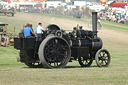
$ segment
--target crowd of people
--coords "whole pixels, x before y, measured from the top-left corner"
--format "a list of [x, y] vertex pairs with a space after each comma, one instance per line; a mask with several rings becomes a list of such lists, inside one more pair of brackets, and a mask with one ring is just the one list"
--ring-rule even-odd
[[124, 24], [124, 23], [128, 24], [128, 14], [126, 13], [121, 13], [114, 11], [105, 11], [104, 13], [102, 12], [98, 12], [100, 13], [100, 17], [105, 17], [105, 20], [112, 21], [117, 23], [121, 23]]
[[[43, 10], [43, 13], [57, 14], [62, 15], [72, 16], [77, 18], [78, 16], [78, 18], [81, 17], [91, 18], [91, 15], [92, 11], [95, 11], [88, 8], [90, 7], [82, 6], [84, 7], [79, 8], [65, 9], [64, 7], [50, 8]], [[105, 20], [107, 20], [115, 22], [124, 24], [124, 23], [128, 24], [128, 12], [120, 12], [122, 11], [118, 12], [117, 10], [106, 10], [110, 8], [106, 8], [105, 10], [102, 10], [98, 12], [100, 18], [105, 18]]]

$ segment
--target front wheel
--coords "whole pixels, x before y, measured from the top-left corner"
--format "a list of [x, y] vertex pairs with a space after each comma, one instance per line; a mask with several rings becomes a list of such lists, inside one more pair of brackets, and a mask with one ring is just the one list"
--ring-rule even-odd
[[98, 50], [95, 56], [96, 63], [98, 67], [107, 67], [110, 63], [111, 58], [109, 52], [105, 49], [102, 49]]

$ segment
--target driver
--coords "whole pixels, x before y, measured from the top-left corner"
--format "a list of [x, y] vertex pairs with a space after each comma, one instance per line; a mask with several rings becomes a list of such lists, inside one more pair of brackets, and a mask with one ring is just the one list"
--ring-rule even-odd
[[37, 32], [37, 41], [42, 41], [42, 31], [47, 31], [42, 27], [42, 23], [38, 23]]

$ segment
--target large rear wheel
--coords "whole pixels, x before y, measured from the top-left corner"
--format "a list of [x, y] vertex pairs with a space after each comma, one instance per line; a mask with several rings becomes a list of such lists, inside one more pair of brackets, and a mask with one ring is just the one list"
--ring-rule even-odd
[[53, 36], [49, 37], [46, 37], [48, 38], [44, 39], [39, 48], [39, 58], [41, 62], [45, 67], [50, 68], [62, 68], [69, 62], [71, 53], [70, 50], [70, 49], [69, 45], [65, 39], [59, 37]]

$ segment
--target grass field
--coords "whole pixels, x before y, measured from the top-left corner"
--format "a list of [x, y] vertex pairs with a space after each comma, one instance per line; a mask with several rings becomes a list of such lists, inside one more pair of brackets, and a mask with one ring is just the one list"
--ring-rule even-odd
[[[104, 48], [108, 49], [111, 55], [111, 62], [109, 67], [103, 68], [99, 68], [94, 61], [91, 67], [85, 68], [80, 67], [80, 66], [77, 61], [69, 62], [67, 66], [65, 68], [59, 69], [55, 69], [35, 68], [29, 68], [25, 65], [22, 63], [16, 61], [16, 57], [18, 56], [19, 51], [13, 48], [12, 46], [8, 47], [0, 47], [0, 85], [128, 85], [128, 31], [128, 27], [127, 25], [119, 24], [111, 22], [106, 21], [102, 21], [103, 25], [103, 29], [99, 30], [98, 34], [102, 39], [104, 44], [103, 48]], [[43, 26], [45, 27], [50, 23], [56, 23], [63, 28], [67, 27], [67, 29], [72, 27], [78, 23], [83, 25], [84, 24], [85, 24], [84, 20], [89, 21], [88, 19], [76, 19], [69, 17], [55, 16], [57, 15], [51, 16], [52, 15], [35, 14], [17, 13], [14, 17], [0, 16], [0, 22], [3, 21], [8, 23], [9, 24], [8, 28], [11, 28], [7, 30], [11, 32], [12, 33], [14, 25], [16, 27], [16, 31], [17, 33], [22, 29], [22, 25], [28, 23], [28, 22], [33, 24], [33, 29], [36, 30], [37, 24], [39, 21], [43, 22]]]

